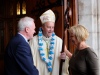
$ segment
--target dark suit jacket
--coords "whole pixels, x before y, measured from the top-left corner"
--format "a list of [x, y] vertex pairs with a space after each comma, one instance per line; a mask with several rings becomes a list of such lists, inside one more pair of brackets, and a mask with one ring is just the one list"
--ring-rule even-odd
[[29, 45], [25, 40], [20, 34], [17, 34], [9, 43], [6, 49], [5, 58], [4, 62], [5, 64], [5, 75], [39, 75], [38, 71], [34, 65], [32, 64], [34, 64], [32, 58], [31, 50]]

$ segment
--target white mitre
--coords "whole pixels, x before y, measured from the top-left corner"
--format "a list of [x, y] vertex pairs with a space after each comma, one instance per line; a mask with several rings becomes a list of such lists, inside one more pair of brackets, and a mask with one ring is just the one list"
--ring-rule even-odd
[[48, 10], [45, 12], [40, 16], [40, 19], [43, 25], [45, 22], [51, 21], [49, 22], [54, 22], [55, 24], [55, 15], [52, 10], [48, 9], [50, 10]]

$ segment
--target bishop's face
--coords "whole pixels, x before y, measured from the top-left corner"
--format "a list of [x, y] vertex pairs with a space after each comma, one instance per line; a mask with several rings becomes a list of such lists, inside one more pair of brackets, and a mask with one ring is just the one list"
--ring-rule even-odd
[[54, 29], [55, 23], [53, 22], [46, 22], [42, 27], [44, 36], [47, 37], [53, 36], [52, 35], [53, 31], [54, 33]]

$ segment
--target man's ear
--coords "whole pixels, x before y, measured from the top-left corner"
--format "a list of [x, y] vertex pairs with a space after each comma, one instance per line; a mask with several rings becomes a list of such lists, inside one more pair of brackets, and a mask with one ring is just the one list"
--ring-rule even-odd
[[25, 32], [28, 33], [29, 32], [29, 28], [27, 27], [25, 27]]

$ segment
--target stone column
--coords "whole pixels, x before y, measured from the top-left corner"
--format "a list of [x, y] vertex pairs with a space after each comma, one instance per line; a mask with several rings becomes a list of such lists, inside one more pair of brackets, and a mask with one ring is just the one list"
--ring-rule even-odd
[[79, 24], [81, 24], [87, 28], [89, 32], [90, 35], [89, 36], [88, 40], [86, 41], [88, 45], [89, 44], [97, 54], [98, 55], [99, 48], [98, 41], [98, 36], [97, 38], [98, 34], [98, 27], [97, 18], [98, 20], [97, 16], [97, 12], [98, 8], [97, 9], [98, 3], [97, 5], [97, 0], [78, 0], [78, 12], [79, 16], [78, 14], [79, 20]]
[[97, 14], [97, 19], [98, 31], [98, 44], [99, 56], [99, 75], [100, 75], [100, 6], [99, 2], [100, 4], [100, 0], [97, 0], [97, 11], [98, 9]]
[[98, 10], [97, 13], [97, 19], [98, 31], [98, 45], [99, 47], [98, 46], [99, 52], [99, 56], [100, 54], [100, 4], [98, 2], [100, 2], [100, 0], [97, 0], [97, 10]]

